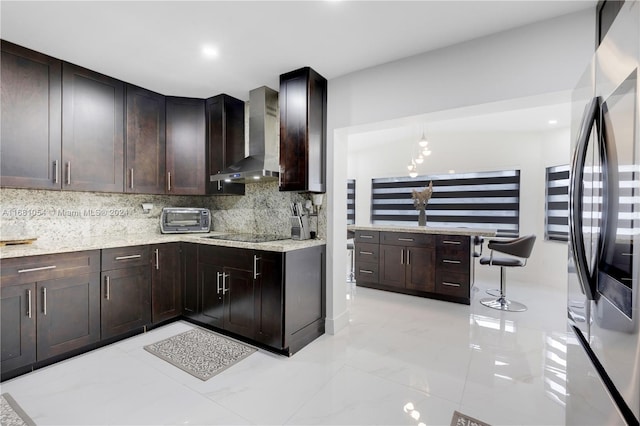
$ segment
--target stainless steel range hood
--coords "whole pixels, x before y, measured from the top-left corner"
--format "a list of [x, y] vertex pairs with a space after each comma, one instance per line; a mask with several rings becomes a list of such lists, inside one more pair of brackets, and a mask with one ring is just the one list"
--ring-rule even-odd
[[210, 182], [221, 181], [243, 183], [251, 183], [278, 180], [279, 176], [279, 147], [278, 124], [278, 92], [265, 86], [250, 91], [249, 108], [249, 156], [228, 167], [217, 174], [210, 176]]

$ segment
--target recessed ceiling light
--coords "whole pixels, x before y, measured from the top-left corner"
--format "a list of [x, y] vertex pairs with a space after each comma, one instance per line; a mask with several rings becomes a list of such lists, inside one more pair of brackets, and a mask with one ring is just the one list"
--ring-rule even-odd
[[558, 123], [558, 121], [554, 119], [550, 119], [549, 121], [548, 119], [548, 124], [550, 125], [554, 125]]
[[203, 45], [201, 51], [203, 57], [210, 59], [214, 59], [218, 57], [219, 53], [218, 49], [214, 46], [210, 45]]

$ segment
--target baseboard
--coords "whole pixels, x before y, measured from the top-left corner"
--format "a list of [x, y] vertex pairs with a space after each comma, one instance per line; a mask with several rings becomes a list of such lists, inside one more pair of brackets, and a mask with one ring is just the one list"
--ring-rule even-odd
[[325, 330], [327, 334], [335, 335], [341, 330], [347, 327], [349, 324], [350, 315], [348, 310], [345, 310], [337, 316], [333, 318], [326, 318], [325, 323]]

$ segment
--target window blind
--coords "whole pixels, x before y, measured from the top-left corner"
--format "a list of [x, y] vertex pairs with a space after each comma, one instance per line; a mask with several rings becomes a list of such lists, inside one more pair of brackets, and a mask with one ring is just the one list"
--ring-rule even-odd
[[355, 179], [348, 179], [347, 182], [347, 224], [355, 224], [355, 193], [356, 183]]
[[406, 177], [378, 178], [372, 180], [372, 223], [383, 225], [418, 225], [418, 212], [414, 206], [411, 196], [412, 190], [421, 190], [433, 182], [433, 194], [426, 208], [427, 226], [442, 227], [464, 227], [496, 230], [497, 236], [518, 237], [519, 230], [520, 170], [515, 170], [419, 176], [415, 178]]
[[567, 242], [569, 233], [568, 214], [569, 192], [569, 165], [563, 165], [546, 168], [546, 184], [545, 207], [545, 239], [559, 241]]

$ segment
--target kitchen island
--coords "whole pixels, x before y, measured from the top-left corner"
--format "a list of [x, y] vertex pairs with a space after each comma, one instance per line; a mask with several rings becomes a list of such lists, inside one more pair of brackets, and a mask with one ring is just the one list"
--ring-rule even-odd
[[466, 304], [470, 304], [470, 296], [474, 281], [474, 237], [495, 237], [495, 231], [466, 228], [443, 228], [387, 226], [365, 226], [349, 225], [348, 230], [354, 232], [355, 279], [358, 286]]

